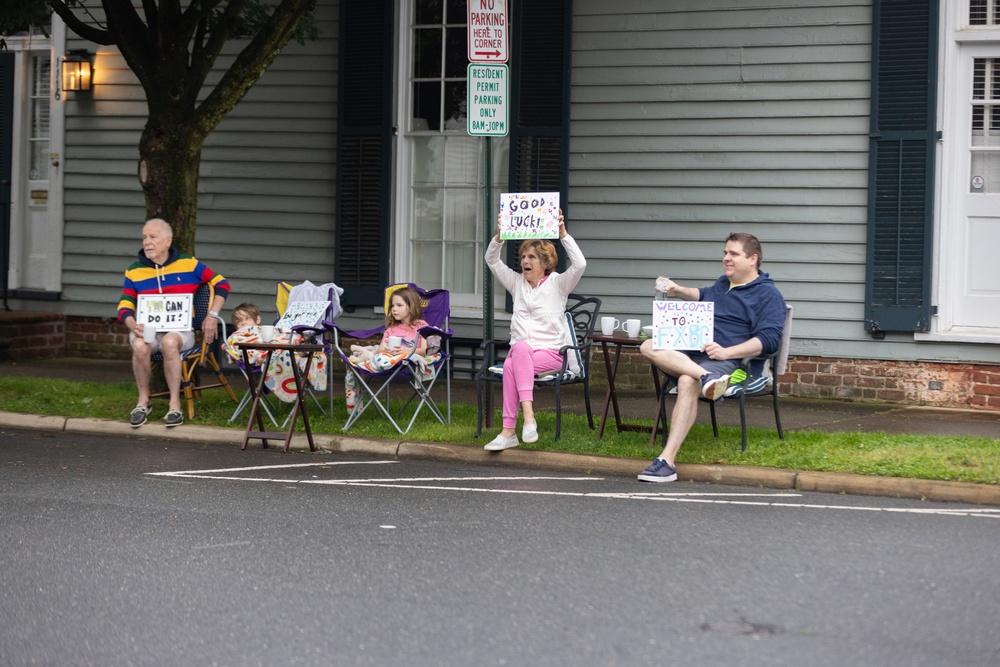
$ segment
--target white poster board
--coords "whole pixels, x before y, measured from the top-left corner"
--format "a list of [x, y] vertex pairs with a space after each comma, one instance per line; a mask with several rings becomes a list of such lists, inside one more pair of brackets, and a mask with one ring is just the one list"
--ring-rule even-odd
[[138, 296], [136, 320], [140, 324], [151, 326], [158, 331], [187, 331], [192, 329], [192, 316], [193, 294], [143, 294]]
[[500, 234], [501, 240], [518, 239], [555, 239], [559, 237], [559, 192], [543, 192], [541, 193], [501, 193], [501, 204]]
[[652, 333], [653, 349], [700, 350], [714, 339], [714, 302], [658, 300], [653, 302], [652, 313]]
[[283, 332], [291, 331], [293, 326], [320, 327], [323, 319], [331, 306], [331, 301], [296, 301], [288, 304], [286, 311], [276, 324], [276, 329]]

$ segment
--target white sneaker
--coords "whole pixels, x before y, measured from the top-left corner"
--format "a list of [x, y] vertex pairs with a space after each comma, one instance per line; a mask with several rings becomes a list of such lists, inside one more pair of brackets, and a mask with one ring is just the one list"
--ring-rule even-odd
[[534, 421], [530, 423], [524, 423], [522, 431], [522, 440], [526, 443], [533, 443], [538, 441], [537, 425]]
[[498, 434], [494, 440], [484, 446], [484, 449], [488, 451], [500, 451], [519, 446], [519, 444], [516, 434], [506, 438]]

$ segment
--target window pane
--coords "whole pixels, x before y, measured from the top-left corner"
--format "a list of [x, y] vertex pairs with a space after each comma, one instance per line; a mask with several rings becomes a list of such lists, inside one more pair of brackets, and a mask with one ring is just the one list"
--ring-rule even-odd
[[441, 286], [442, 282], [441, 268], [442, 264], [442, 249], [440, 243], [421, 243], [413, 243], [414, 275], [415, 281], [422, 287], [429, 289]]
[[446, 82], [445, 85], [445, 129], [450, 130], [459, 130], [463, 131], [467, 129], [467, 85], [464, 80], [460, 82]]
[[462, 184], [474, 186], [478, 183], [479, 161], [479, 142], [477, 137], [464, 136], [466, 137], [449, 137], [447, 141], [447, 155], [445, 167], [445, 184], [454, 185]]
[[445, 78], [465, 78], [469, 62], [468, 58], [467, 35], [466, 26], [446, 29], [446, 53]]
[[478, 190], [471, 188], [467, 189], [449, 189], [446, 204], [445, 226], [446, 230], [445, 238], [449, 241], [474, 241], [478, 238], [476, 225], [478, 201]]
[[438, 136], [413, 137], [413, 182], [415, 186], [430, 185], [444, 185], [444, 170], [445, 138]]
[[419, 25], [430, 24], [440, 24], [443, 20], [443, 5], [442, 0], [417, 0], [416, 4], [415, 23]]
[[442, 233], [444, 213], [443, 203], [444, 191], [437, 188], [414, 188], [414, 238], [428, 240], [442, 240]]
[[464, 293], [476, 293], [478, 271], [476, 246], [472, 244], [453, 244], [449, 243], [447, 247], [445, 287], [453, 292]]
[[970, 192], [978, 194], [1000, 194], [1000, 152], [973, 152], [971, 162], [972, 183], [970, 185]]
[[440, 131], [440, 100], [441, 84], [437, 82], [414, 82], [413, 107], [414, 131]]
[[436, 78], [441, 76], [441, 58], [442, 54], [441, 31], [437, 28], [429, 28], [421, 29], [414, 29], [414, 78]]
[[447, 0], [447, 15], [446, 19], [448, 24], [465, 24], [468, 16], [467, 9], [467, 3], [473, 0]]

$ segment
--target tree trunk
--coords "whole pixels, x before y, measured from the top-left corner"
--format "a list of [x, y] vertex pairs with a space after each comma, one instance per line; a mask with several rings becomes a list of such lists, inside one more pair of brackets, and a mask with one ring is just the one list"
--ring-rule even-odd
[[171, 225], [174, 235], [173, 244], [184, 253], [194, 254], [197, 217], [199, 169], [203, 140], [191, 127], [191, 119], [164, 118], [152, 110], [140, 140], [139, 179], [145, 194], [147, 219], [162, 218]]

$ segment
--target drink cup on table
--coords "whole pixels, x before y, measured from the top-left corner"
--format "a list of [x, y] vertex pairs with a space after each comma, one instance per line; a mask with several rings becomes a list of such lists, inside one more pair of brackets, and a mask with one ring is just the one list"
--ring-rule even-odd
[[633, 338], [638, 338], [641, 326], [641, 321], [638, 319], [629, 319], [625, 321], [624, 329], [628, 337]]
[[266, 343], [270, 343], [273, 341], [275, 328], [273, 325], [262, 325], [261, 328], [261, 342]]
[[619, 320], [612, 317], [605, 316], [601, 318], [601, 333], [606, 336], [611, 336], [615, 330], [620, 326]]

